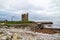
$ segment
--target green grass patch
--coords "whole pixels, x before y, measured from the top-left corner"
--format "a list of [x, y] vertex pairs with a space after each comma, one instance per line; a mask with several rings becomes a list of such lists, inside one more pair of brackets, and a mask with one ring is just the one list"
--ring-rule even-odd
[[[24, 24], [35, 23], [33, 21], [7, 21], [6, 24]], [[0, 21], [0, 23], [4, 23], [4, 21]]]

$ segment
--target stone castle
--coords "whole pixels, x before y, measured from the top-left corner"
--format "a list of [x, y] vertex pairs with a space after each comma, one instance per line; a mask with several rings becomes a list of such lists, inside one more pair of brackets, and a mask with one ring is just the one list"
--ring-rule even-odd
[[22, 21], [28, 21], [28, 13], [24, 13], [23, 15], [22, 13]]

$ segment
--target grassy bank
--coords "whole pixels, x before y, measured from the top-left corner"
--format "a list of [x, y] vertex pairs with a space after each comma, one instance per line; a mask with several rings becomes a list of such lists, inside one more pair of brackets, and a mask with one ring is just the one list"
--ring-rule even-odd
[[5, 21], [7, 22], [3, 21], [0, 21], [0, 23], [12, 24], [26, 24], [35, 23], [32, 21]]

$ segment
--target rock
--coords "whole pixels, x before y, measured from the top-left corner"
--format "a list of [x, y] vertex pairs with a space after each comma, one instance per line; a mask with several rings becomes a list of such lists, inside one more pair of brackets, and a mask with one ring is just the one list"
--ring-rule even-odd
[[19, 40], [17, 38], [17, 34], [15, 33], [14, 32], [12, 40]]

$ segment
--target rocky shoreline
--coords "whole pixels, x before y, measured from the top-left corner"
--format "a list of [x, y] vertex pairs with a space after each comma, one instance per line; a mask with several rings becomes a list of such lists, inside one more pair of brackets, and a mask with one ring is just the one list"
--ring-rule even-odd
[[8, 29], [4, 28], [0, 28], [0, 32], [4, 32], [1, 34], [0, 35], [0, 40], [60, 40], [60, 34], [59, 33], [55, 34], [51, 34], [41, 33], [31, 31], [27, 31], [22, 29], [17, 28], [19, 29], [16, 28], [12, 29], [14, 28]]
[[45, 27], [41, 25], [43, 24], [39, 24], [39, 25], [35, 23], [30, 23], [32, 24], [19, 24], [9, 25], [5, 25], [0, 28], [9, 28], [7, 29], [11, 28], [15, 28], [19, 29], [17, 28], [23, 29], [29, 31], [37, 32], [41, 33], [45, 33], [50, 34], [60, 33], [60, 29], [56, 28], [43, 28]]

